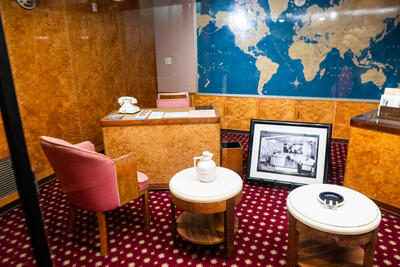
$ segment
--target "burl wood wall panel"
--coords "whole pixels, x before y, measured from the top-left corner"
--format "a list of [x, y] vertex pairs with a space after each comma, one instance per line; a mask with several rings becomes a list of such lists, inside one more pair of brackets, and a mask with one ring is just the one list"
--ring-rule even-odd
[[220, 129], [219, 124], [186, 124], [184, 125], [124, 126], [116, 127], [103, 127], [104, 144], [106, 153], [110, 157], [115, 158], [130, 152], [134, 152], [137, 160], [137, 169], [145, 173], [149, 177], [150, 187], [167, 189], [169, 181], [176, 172], [188, 168], [193, 167], [193, 157], [197, 156], [201, 156], [202, 152], [206, 150], [214, 154], [213, 160], [219, 165], [220, 159]]
[[[123, 11], [120, 18], [122, 27], [122, 31], [121, 35], [123, 39], [122, 46], [124, 56], [123, 61], [125, 69], [127, 95], [131, 95], [136, 97], [141, 107], [156, 107], [156, 98], [158, 92], [157, 87], [157, 82], [155, 44], [153, 10], [151, 7], [145, 8], [135, 8], [131, 2], [129, 11]], [[129, 6], [129, 3], [124, 4]]]
[[[93, 13], [92, 2], [80, 1], [52, 0], [40, 1], [33, 10], [24, 10], [13, 0], [0, 0], [0, 6], [19, 106], [32, 167], [38, 178], [48, 175], [51, 169], [39, 145], [38, 139], [40, 135], [47, 135], [64, 139], [73, 143], [89, 139], [98, 147], [102, 146], [101, 130], [99, 120], [107, 113], [118, 108], [116, 101], [119, 96], [128, 95], [137, 97], [141, 107], [154, 107], [157, 91], [153, 15], [150, 1], [127, 1], [119, 2], [103, 0], [96, 1], [98, 11]], [[294, 121], [333, 122], [334, 128], [333, 137], [347, 139], [349, 135], [349, 122], [351, 117], [372, 109], [377, 108], [378, 104], [281, 99], [272, 99], [191, 95], [193, 105], [214, 105], [219, 108], [222, 128], [242, 130], [249, 130], [250, 118]], [[0, 134], [0, 154], [2, 158], [10, 155], [3, 130]]]
[[208, 95], [191, 95], [193, 105], [214, 105], [218, 107], [221, 112], [221, 128], [250, 131], [250, 119], [278, 120], [283, 121], [312, 122], [315, 123], [328, 123], [333, 125], [333, 132], [332, 137], [339, 139], [348, 139], [350, 130], [350, 119], [355, 116], [361, 114], [370, 110], [378, 108], [378, 103], [347, 102], [337, 101], [308, 100], [286, 99], [273, 99], [259, 98], [237, 97], [214, 96]]
[[35, 172], [39, 173], [49, 168], [48, 164], [38, 142], [38, 136], [43, 135], [56, 136], [74, 142], [80, 141], [80, 133], [77, 108], [77, 100], [74, 92], [72, 60], [66, 46], [68, 39], [64, 5], [64, 1], [50, 1], [42, 2], [32, 13], [20, 8], [15, 2], [7, 1], [1, 1], [1, 9], [11, 65], [28, 151], [32, 167]]
[[351, 118], [358, 115], [369, 111], [374, 109], [378, 109], [379, 104], [371, 103], [366, 103], [344, 102], [336, 102], [335, 117], [335, 121], [333, 130], [333, 134], [336, 138], [345, 139], [349, 139], [350, 133], [350, 122]]
[[[39, 135], [46, 135], [63, 139], [73, 143], [90, 140], [98, 147], [102, 147], [102, 134], [99, 120], [106, 114], [118, 108], [117, 97], [124, 95], [139, 96], [139, 106], [146, 106], [150, 103], [155, 102], [157, 90], [156, 86], [155, 61], [150, 59], [155, 57], [153, 19], [151, 8], [146, 7], [144, 12], [140, 11], [140, 1], [132, 1], [120, 3], [104, 0], [97, 1], [97, 12], [93, 12], [91, 1], [75, 1], [55, 0], [39, 1], [34, 10], [25, 10], [12, 0], [0, 0], [0, 9], [3, 21], [10, 60], [24, 131], [31, 163], [33, 169], [39, 179], [51, 173], [51, 169], [39, 144]], [[9, 153], [3, 131], [0, 135], [0, 157], [7, 157]], [[146, 45], [146, 59], [130, 60], [142, 45]], [[131, 13], [140, 15], [129, 16]], [[146, 74], [142, 75], [142, 69]]]
[[335, 101], [324, 101], [302, 100], [295, 100], [295, 104], [296, 110], [295, 112], [296, 116], [296, 121], [304, 122], [317, 123], [326, 123], [331, 124], [333, 123], [334, 113]]
[[400, 154], [400, 135], [385, 133], [377, 131], [351, 127], [349, 144], [346, 163], [346, 168], [344, 182], [344, 186], [351, 188], [360, 192], [373, 199], [394, 207], [400, 208], [400, 166], [399, 162]]
[[6, 137], [6, 134], [4, 128], [4, 124], [0, 116], [0, 158], [4, 158], [9, 156], [9, 152], [8, 145]]
[[224, 103], [225, 101], [224, 107], [225, 105], [224, 116], [224, 128], [230, 129], [243, 130], [248, 130], [250, 127], [250, 123], [251, 119], [256, 117], [258, 112], [258, 99], [254, 98], [230, 97], [226, 97]]
[[79, 102], [78, 109], [81, 122], [82, 139], [86, 140], [90, 140], [95, 144], [102, 144], [101, 128], [98, 120], [111, 110], [115, 109], [118, 97], [125, 94], [125, 88], [122, 65], [122, 55], [118, 24], [118, 12], [110, 6], [111, 1], [101, 0], [97, 2], [98, 13], [91, 12], [92, 7], [91, 2], [84, 2], [66, 5], [67, 16], [69, 29], [70, 50], [74, 65], [75, 77], [75, 93]]
[[258, 114], [257, 119], [269, 120], [292, 121], [295, 119], [295, 102], [291, 100], [287, 99], [258, 99]]

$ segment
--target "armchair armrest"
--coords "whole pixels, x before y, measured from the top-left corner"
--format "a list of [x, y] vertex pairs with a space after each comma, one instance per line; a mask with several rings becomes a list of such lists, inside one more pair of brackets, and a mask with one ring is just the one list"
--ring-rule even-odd
[[83, 141], [85, 142], [81, 142], [74, 145], [80, 148], [92, 151], [95, 151], [95, 147], [94, 144], [89, 141]]
[[116, 166], [117, 178], [118, 186], [120, 201], [120, 205], [123, 205], [129, 202], [133, 199], [139, 197], [139, 188], [137, 176], [137, 167], [134, 153], [130, 153], [122, 156], [113, 160]]

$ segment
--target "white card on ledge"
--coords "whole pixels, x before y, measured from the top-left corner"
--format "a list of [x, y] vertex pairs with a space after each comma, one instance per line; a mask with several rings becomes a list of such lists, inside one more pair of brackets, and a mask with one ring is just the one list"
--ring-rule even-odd
[[153, 112], [149, 115], [148, 119], [159, 119], [163, 118], [164, 112]]
[[211, 110], [190, 110], [189, 113], [189, 117], [194, 118], [211, 117], [216, 117], [215, 112], [213, 109]]
[[179, 118], [188, 117], [188, 112], [167, 112], [164, 114], [164, 118]]

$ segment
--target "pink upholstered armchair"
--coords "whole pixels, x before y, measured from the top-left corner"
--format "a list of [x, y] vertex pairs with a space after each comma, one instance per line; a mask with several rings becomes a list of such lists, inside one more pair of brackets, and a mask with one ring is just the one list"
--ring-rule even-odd
[[73, 227], [75, 214], [74, 206], [90, 211], [94, 211], [97, 213], [100, 235], [101, 255], [107, 255], [107, 233], [105, 212], [115, 209], [141, 196], [144, 214], [144, 223], [146, 229], [149, 225], [148, 184], [148, 177], [143, 173], [137, 171], [134, 156], [132, 153], [127, 154], [116, 159], [112, 159], [102, 154], [95, 152], [94, 146], [91, 142], [87, 141], [74, 145], [62, 140], [45, 136], [40, 136], [40, 143], [46, 155], [68, 198], [72, 204], [70, 211], [70, 230]]

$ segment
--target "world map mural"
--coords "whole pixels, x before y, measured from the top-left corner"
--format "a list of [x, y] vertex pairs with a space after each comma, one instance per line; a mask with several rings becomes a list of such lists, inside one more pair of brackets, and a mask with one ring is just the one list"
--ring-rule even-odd
[[222, 0], [196, 1], [197, 24], [198, 74], [198, 93], [245, 95], [355, 99], [379, 99], [386, 87], [400, 87], [400, 0], [385, 1], [363, 0], [356, 1], [334, 0], [328, 1], [290, 0], [238, 0], [234, 1]]

